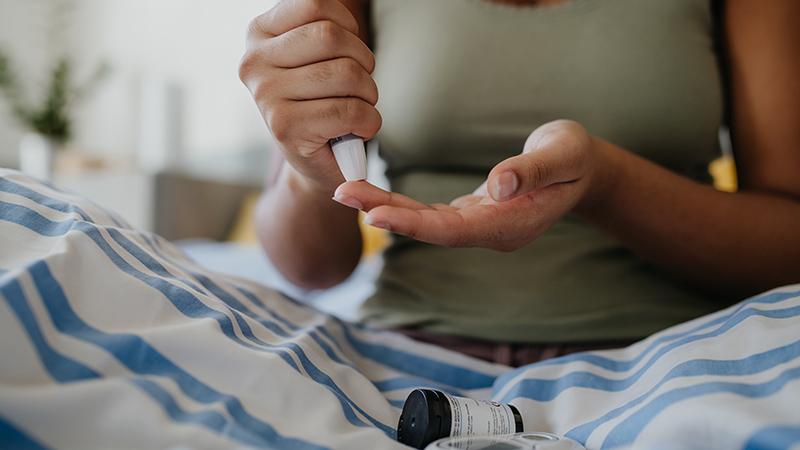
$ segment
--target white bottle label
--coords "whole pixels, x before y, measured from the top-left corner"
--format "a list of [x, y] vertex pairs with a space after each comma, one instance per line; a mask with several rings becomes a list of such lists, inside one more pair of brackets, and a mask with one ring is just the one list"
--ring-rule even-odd
[[514, 434], [517, 430], [513, 412], [509, 406], [491, 401], [477, 400], [446, 395], [451, 407], [451, 437], [460, 436], [480, 435], [485, 436]]

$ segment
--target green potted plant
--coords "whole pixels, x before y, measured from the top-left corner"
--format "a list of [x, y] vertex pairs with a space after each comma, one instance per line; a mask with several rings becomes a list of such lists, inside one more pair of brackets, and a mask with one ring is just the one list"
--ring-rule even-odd
[[76, 83], [73, 79], [71, 61], [66, 57], [59, 58], [50, 72], [41, 100], [36, 103], [28, 101], [23, 88], [14, 72], [9, 56], [0, 50], [0, 90], [8, 101], [12, 114], [24, 128], [28, 130], [21, 140], [19, 158], [21, 170], [33, 176], [48, 180], [52, 174], [52, 166], [55, 152], [64, 147], [72, 135], [74, 107], [79, 101], [83, 100], [98, 83], [107, 76], [109, 69], [106, 64], [100, 64], [84, 83]]

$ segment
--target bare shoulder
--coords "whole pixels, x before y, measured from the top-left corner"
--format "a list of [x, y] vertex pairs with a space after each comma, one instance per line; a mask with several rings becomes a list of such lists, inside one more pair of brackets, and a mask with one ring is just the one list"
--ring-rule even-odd
[[800, 168], [800, 109], [800, 0], [726, 0], [725, 5], [725, 34], [729, 63], [732, 106], [732, 127], [735, 153], [741, 185], [747, 189], [765, 190], [800, 198], [800, 177], [796, 176]]

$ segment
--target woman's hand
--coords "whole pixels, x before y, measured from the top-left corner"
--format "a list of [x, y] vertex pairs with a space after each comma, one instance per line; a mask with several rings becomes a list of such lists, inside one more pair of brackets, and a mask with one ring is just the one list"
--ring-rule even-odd
[[595, 149], [592, 138], [580, 124], [570, 121], [555, 121], [540, 127], [528, 138], [522, 154], [506, 160], [495, 166], [484, 183], [474, 193], [457, 198], [448, 205], [440, 204], [427, 205], [402, 195], [384, 191], [364, 182], [347, 182], [336, 190], [334, 199], [341, 203], [367, 212], [366, 222], [374, 226], [429, 243], [453, 247], [485, 247], [503, 251], [512, 251], [520, 248], [534, 240], [565, 214], [580, 204], [590, 201], [588, 193], [601, 185], [600, 158]]
[[350, 133], [370, 139], [381, 127], [381, 116], [375, 108], [378, 98], [377, 87], [371, 76], [375, 65], [373, 53], [358, 36], [359, 25], [349, 10], [337, 0], [282, 0], [273, 8], [252, 21], [249, 28], [246, 52], [240, 64], [240, 77], [250, 90], [265, 120], [287, 161], [307, 181], [327, 191], [328, 195], [343, 181], [328, 143], [332, 138]]

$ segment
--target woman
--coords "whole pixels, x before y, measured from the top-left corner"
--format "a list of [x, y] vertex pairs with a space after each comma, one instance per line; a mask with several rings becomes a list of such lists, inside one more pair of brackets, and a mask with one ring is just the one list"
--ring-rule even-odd
[[[731, 0], [717, 3], [706, 0], [494, 0], [285, 0], [252, 22], [241, 72], [285, 158], [279, 177], [262, 198], [257, 227], [266, 252], [288, 279], [307, 288], [331, 287], [348, 276], [358, 262], [361, 248], [356, 209], [367, 212], [366, 222], [396, 234], [375, 294], [363, 307], [363, 321], [494, 361], [516, 365], [578, 350], [624, 345], [666, 327], [718, 309], [755, 292], [800, 280], [800, 2], [790, 1]], [[378, 132], [393, 194], [361, 182], [344, 184], [327, 142], [348, 132], [370, 139]], [[705, 166], [719, 153], [718, 131], [725, 117], [732, 133], [741, 190], [733, 194], [716, 191], [707, 181]]]

